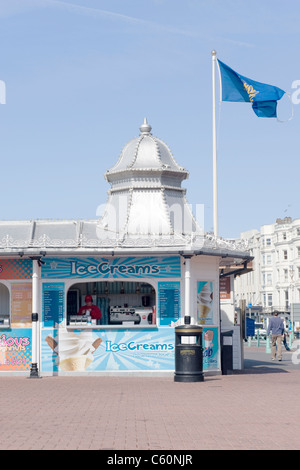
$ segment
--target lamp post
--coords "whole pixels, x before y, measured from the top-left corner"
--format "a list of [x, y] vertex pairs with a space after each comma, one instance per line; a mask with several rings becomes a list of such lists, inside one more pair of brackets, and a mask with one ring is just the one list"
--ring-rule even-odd
[[290, 294], [291, 292], [290, 299], [290, 308], [291, 328], [291, 340], [295, 339], [294, 338], [294, 311], [293, 307], [294, 301], [294, 266], [292, 265], [289, 266], [290, 282]]

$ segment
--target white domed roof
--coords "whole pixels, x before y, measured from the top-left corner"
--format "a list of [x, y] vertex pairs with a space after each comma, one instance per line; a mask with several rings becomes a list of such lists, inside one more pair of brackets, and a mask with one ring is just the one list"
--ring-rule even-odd
[[124, 148], [117, 163], [105, 174], [107, 181], [111, 184], [111, 188], [108, 192], [108, 200], [101, 218], [98, 223], [97, 229], [99, 238], [103, 238], [107, 234], [129, 244], [138, 238], [146, 247], [155, 236], [159, 243], [163, 240], [172, 245], [178, 241], [181, 245], [188, 235], [189, 240], [196, 236], [203, 237], [203, 228], [198, 226], [185, 197], [186, 189], [181, 187], [182, 181], [188, 177], [188, 172], [175, 161], [168, 146], [162, 141], [151, 134], [151, 128], [146, 119], [140, 127], [140, 136], [131, 140]]
[[113, 168], [107, 171], [106, 176], [108, 181], [113, 180], [109, 177], [120, 173], [137, 170], [163, 171], [180, 173], [180, 179], [182, 180], [188, 177], [188, 173], [183, 167], [179, 166], [173, 157], [169, 147], [161, 140], [151, 134], [151, 127], [145, 118], [143, 123], [140, 127], [141, 132], [139, 137], [136, 137], [129, 141], [122, 151], [119, 159]]

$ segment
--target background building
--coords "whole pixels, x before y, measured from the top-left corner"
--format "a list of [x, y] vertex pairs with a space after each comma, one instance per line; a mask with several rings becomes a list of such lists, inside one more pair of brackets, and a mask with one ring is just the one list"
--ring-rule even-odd
[[276, 310], [289, 314], [291, 307], [291, 303], [300, 303], [300, 219], [292, 220], [289, 216], [282, 219], [277, 219], [274, 224], [267, 225], [263, 225], [259, 231], [254, 229], [241, 234], [241, 239], [247, 240], [250, 253], [254, 258], [253, 263], [253, 271], [241, 276], [237, 276], [235, 280], [235, 300], [236, 306], [239, 306], [241, 300], [245, 300], [247, 306], [252, 305], [251, 313], [264, 314], [268, 314]]

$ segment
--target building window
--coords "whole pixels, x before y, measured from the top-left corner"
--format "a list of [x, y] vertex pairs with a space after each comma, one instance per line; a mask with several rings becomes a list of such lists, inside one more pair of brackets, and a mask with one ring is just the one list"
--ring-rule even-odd
[[268, 307], [271, 307], [273, 302], [272, 301], [272, 294], [268, 294], [267, 299], [268, 297]]
[[287, 250], [283, 250], [283, 259], [286, 260], [288, 259], [288, 254]]
[[283, 232], [282, 236], [283, 234], [283, 240], [286, 240], [287, 239], [286, 232]]
[[298, 267], [298, 278], [300, 278], [300, 267]]
[[266, 246], [270, 246], [271, 244], [271, 238], [267, 238], [266, 241]]
[[288, 270], [286, 269], [282, 270], [284, 271], [284, 280], [287, 281], [288, 281]]
[[267, 264], [270, 265], [272, 264], [272, 255], [267, 255]]
[[300, 236], [300, 228], [297, 228], [297, 235]]
[[289, 307], [289, 294], [287, 289], [285, 292], [285, 306], [287, 310]]
[[272, 284], [272, 273], [267, 273], [267, 284], [270, 285]]
[[299, 256], [300, 258], [300, 247], [297, 247], [298, 258]]

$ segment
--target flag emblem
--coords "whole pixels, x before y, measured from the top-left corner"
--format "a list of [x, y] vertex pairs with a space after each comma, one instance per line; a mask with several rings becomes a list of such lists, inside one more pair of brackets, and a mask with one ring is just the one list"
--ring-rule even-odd
[[277, 101], [280, 100], [285, 93], [285, 91], [275, 86], [255, 81], [239, 74], [218, 59], [218, 63], [221, 77], [222, 91], [222, 101], [241, 102], [251, 102], [253, 110], [258, 117], [266, 117], [268, 118], [277, 117]]

